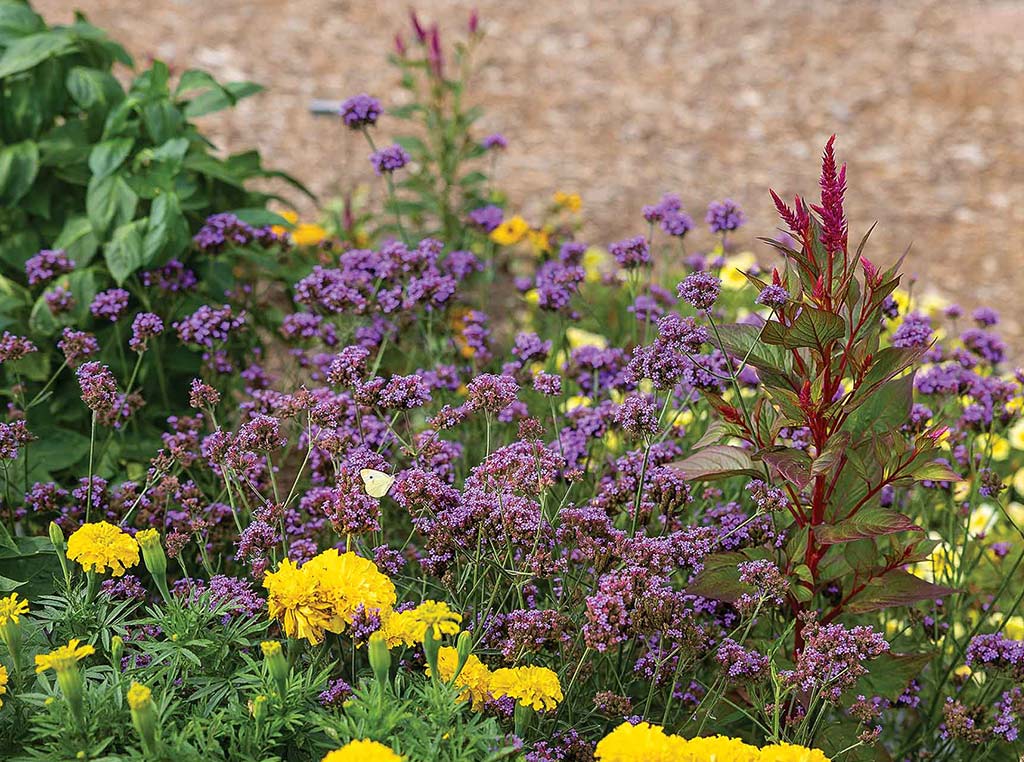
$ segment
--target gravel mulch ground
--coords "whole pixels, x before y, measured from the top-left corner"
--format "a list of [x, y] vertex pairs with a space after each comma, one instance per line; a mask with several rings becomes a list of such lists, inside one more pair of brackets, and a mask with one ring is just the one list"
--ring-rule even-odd
[[[696, 217], [711, 198], [730, 195], [748, 211], [750, 236], [772, 232], [775, 222], [766, 187], [789, 193], [814, 190], [816, 155], [831, 132], [838, 132], [840, 153], [850, 164], [850, 211], [856, 236], [873, 220], [879, 220], [872, 250], [878, 259], [889, 259], [913, 242], [909, 270], [969, 307], [988, 302], [1002, 311], [1010, 338], [1024, 338], [1024, 317], [1016, 307], [1024, 274], [1024, 3], [966, 0], [923, 2], [755, 0], [562, 0], [481, 0], [477, 5], [489, 34], [486, 63], [475, 84], [474, 96], [488, 111], [485, 127], [502, 131], [512, 142], [500, 172], [516, 206], [538, 210], [555, 189], [578, 190], [585, 197], [592, 241], [606, 242], [640, 230], [639, 207], [669, 190], [679, 191]], [[259, 146], [271, 164], [292, 172], [325, 195], [371, 180], [364, 145], [332, 120], [311, 117], [305, 106], [314, 97], [339, 98], [365, 90], [387, 101], [397, 96], [395, 73], [384, 62], [394, 30], [404, 26], [407, 0], [145, 0], [41, 0], [35, 5], [51, 21], [70, 19], [72, 5], [124, 43], [140, 63], [157, 56], [178, 70], [201, 66], [223, 79], [254, 79], [268, 88], [230, 114], [208, 117], [204, 125], [225, 150]], [[422, 17], [459, 32], [472, 3], [440, 0], [420, 4]]]

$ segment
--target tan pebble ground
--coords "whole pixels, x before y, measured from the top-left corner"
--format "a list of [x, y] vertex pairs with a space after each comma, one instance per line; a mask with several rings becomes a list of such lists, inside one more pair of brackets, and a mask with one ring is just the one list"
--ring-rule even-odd
[[[556, 189], [579, 190], [587, 206], [589, 240], [604, 243], [642, 230], [639, 208], [669, 190], [678, 191], [696, 218], [710, 199], [730, 195], [748, 211], [747, 237], [772, 233], [775, 221], [766, 189], [814, 191], [816, 155], [831, 132], [838, 132], [840, 153], [850, 164], [850, 211], [856, 236], [875, 218], [880, 222], [871, 252], [888, 260], [913, 241], [909, 270], [969, 307], [987, 302], [1001, 310], [1009, 337], [1019, 343], [1024, 323], [1017, 301], [1024, 282], [1024, 2], [945, 0], [940, 2], [740, 1], [485, 0], [476, 4], [491, 38], [473, 95], [488, 110], [484, 129], [502, 131], [512, 143], [500, 169], [514, 206], [536, 212]], [[305, 107], [313, 97], [340, 98], [365, 90], [387, 102], [399, 97], [394, 70], [384, 64], [394, 30], [405, 27], [406, 0], [145, 0], [44, 0], [35, 4], [50, 21], [68, 20], [75, 6], [124, 43], [140, 64], [157, 56], [177, 70], [201, 66], [223, 79], [254, 79], [268, 88], [232, 113], [206, 118], [203, 124], [225, 150], [258, 146], [271, 164], [294, 173], [324, 196], [372, 179], [363, 143], [332, 120], [310, 116]], [[460, 33], [471, 4], [446, 0], [419, 4], [423, 18]]]

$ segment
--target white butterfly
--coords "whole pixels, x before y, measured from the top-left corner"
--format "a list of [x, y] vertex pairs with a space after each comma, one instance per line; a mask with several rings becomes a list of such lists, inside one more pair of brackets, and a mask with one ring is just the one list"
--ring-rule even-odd
[[379, 499], [384, 497], [395, 482], [394, 476], [378, 470], [366, 468], [360, 470], [360, 475], [363, 481], [365, 491], [368, 495]]

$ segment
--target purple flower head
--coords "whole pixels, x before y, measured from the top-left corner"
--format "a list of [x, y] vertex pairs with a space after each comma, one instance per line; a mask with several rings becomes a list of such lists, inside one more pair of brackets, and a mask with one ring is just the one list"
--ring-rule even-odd
[[904, 348], [925, 347], [932, 341], [932, 331], [930, 318], [920, 313], [914, 312], [906, 315], [901, 323], [892, 336], [891, 342], [894, 347]]
[[646, 265], [651, 262], [650, 247], [645, 237], [640, 236], [613, 243], [609, 247], [609, 251], [615, 259], [619, 266], [625, 269], [631, 269]]
[[480, 375], [473, 379], [467, 384], [468, 394], [468, 401], [472, 408], [483, 410], [493, 413], [499, 412], [515, 401], [519, 390], [519, 385], [513, 377], [506, 375], [485, 374]]
[[166, 293], [177, 293], [191, 290], [198, 284], [198, 279], [194, 271], [185, 267], [180, 261], [171, 259], [164, 266], [156, 270], [144, 271], [141, 276], [143, 284], [146, 288], [154, 287]]
[[710, 310], [717, 300], [720, 292], [721, 280], [707, 271], [697, 271], [688, 276], [677, 286], [677, 296], [699, 310], [706, 311]]
[[127, 308], [130, 296], [129, 292], [120, 288], [113, 288], [97, 294], [90, 306], [90, 311], [95, 317], [107, 319], [111, 322], [115, 322], [123, 315]]
[[383, 111], [381, 103], [375, 98], [364, 93], [347, 98], [340, 106], [339, 113], [343, 121], [349, 128], [356, 130], [375, 125]]
[[430, 390], [421, 375], [414, 374], [407, 376], [392, 376], [380, 392], [377, 399], [377, 403], [381, 408], [405, 410], [421, 407], [431, 401]]
[[684, 237], [686, 233], [694, 228], [694, 223], [691, 217], [686, 213], [679, 211], [671, 211], [665, 213], [660, 223], [660, 226], [662, 230], [672, 236], [680, 238]]
[[72, 330], [69, 326], [63, 329], [62, 337], [58, 342], [58, 349], [63, 353], [68, 364], [71, 368], [75, 368], [86, 358], [99, 353], [99, 343], [94, 335], [88, 332]]
[[745, 217], [739, 206], [729, 199], [721, 201], [716, 201], [709, 204], [705, 220], [709, 226], [712, 233], [723, 233], [737, 229], [745, 222]]
[[757, 681], [767, 677], [770, 661], [768, 657], [753, 650], [746, 649], [738, 643], [730, 638], [724, 638], [716, 654], [716, 659], [730, 680], [739, 681]]
[[36, 439], [36, 437], [28, 431], [25, 420], [15, 420], [9, 423], [0, 422], [0, 459], [12, 460], [16, 458], [20, 447]]
[[218, 308], [208, 305], [203, 305], [192, 314], [173, 325], [177, 332], [180, 340], [184, 343], [200, 345], [209, 348], [213, 348], [216, 342], [226, 342], [233, 332], [245, 326], [245, 312], [235, 315], [229, 305], [225, 304]]
[[38, 351], [37, 347], [30, 339], [12, 334], [5, 330], [0, 338], [0, 363], [19, 360], [31, 353]]
[[976, 309], [972, 312], [972, 317], [980, 326], [985, 328], [995, 326], [999, 321], [999, 314], [994, 308], [984, 306]]
[[615, 411], [614, 416], [615, 422], [633, 437], [646, 438], [654, 435], [658, 429], [658, 415], [654, 405], [649, 397], [638, 395], [631, 395], [625, 399]]
[[490, 205], [472, 210], [468, 215], [471, 222], [487, 233], [491, 232], [501, 225], [504, 217], [504, 213], [502, 209], [495, 205]]
[[191, 407], [197, 409], [216, 407], [220, 400], [220, 393], [211, 386], [205, 383], [201, 379], [195, 378], [191, 383], [189, 401]]
[[483, 138], [480, 144], [485, 150], [503, 150], [508, 147], [508, 143], [505, 137], [499, 133], [494, 133]]
[[69, 259], [64, 250], [48, 250], [44, 249], [28, 259], [25, 264], [25, 269], [29, 286], [48, 282], [59, 274], [71, 272], [75, 266], [75, 262]]
[[533, 388], [538, 392], [547, 396], [557, 396], [561, 394], [562, 389], [561, 376], [542, 372], [536, 375], [533, 380]]
[[78, 367], [76, 374], [84, 402], [94, 413], [105, 416], [111, 413], [119, 404], [119, 397], [116, 380], [108, 367], [97, 362], [87, 362]]
[[411, 161], [411, 157], [407, 151], [401, 146], [397, 144], [393, 144], [371, 154], [370, 160], [377, 175], [389, 174], [404, 167]]
[[790, 294], [783, 286], [776, 284], [769, 284], [763, 289], [755, 300], [756, 303], [775, 309], [783, 308], [790, 298]]
[[73, 310], [76, 304], [75, 300], [71, 291], [63, 286], [57, 286], [46, 293], [44, 297], [50, 312], [55, 315], [65, 314]]
[[160, 317], [152, 313], [145, 312], [137, 314], [132, 324], [132, 336], [129, 340], [129, 347], [136, 352], [144, 352], [148, 345], [148, 340], [161, 334], [164, 329], [164, 324]]
[[643, 217], [648, 222], [652, 224], [663, 221], [667, 215], [674, 213], [681, 212], [682, 208], [682, 202], [678, 195], [673, 193], [662, 195], [660, 202], [653, 205], [645, 205], [642, 210]]

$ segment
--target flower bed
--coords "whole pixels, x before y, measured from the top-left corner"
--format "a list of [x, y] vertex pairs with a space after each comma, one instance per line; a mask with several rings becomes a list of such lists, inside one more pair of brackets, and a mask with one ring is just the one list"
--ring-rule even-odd
[[[393, 58], [409, 94], [407, 104], [388, 109], [368, 94], [344, 102], [338, 127], [364, 134], [385, 201], [379, 211], [360, 193], [328, 206], [321, 224], [262, 210], [187, 124], [189, 98], [174, 96], [156, 63], [124, 118], [155, 144], [127, 164], [109, 159], [109, 113], [98, 144], [86, 143], [85, 250], [37, 238], [54, 233], [13, 166], [31, 168], [32, 147], [0, 155], [8, 218], [35, 222], [33, 253], [3, 256], [3, 528], [0, 530], [0, 746], [6, 759], [599, 760], [953, 760], [1018, 758], [1024, 705], [1022, 378], [1007, 371], [995, 310], [977, 310], [967, 324], [955, 307], [903, 285], [899, 262], [883, 267], [867, 237], [851, 239], [844, 203], [847, 166], [825, 145], [817, 201], [771, 195], [785, 229], [749, 253], [742, 210], [728, 199], [708, 205], [705, 230], [672, 193], [636, 214], [638, 235], [602, 248], [582, 241], [582, 198], [557, 191], [543, 217], [528, 221], [493, 183], [502, 136], [478, 137], [468, 102], [474, 57], [484, 38], [474, 15], [465, 38], [449, 48], [416, 18]], [[0, 85], [71, 70], [99, 32], [43, 30], [37, 17], [18, 3], [0, 3]], [[137, 190], [155, 162], [170, 161], [165, 185], [116, 220], [93, 214], [103, 177]], [[214, 210], [194, 196], [200, 166], [240, 194]], [[52, 150], [52, 130], [94, 118], [85, 100], [27, 142]], [[193, 143], [156, 140], [156, 110], [169, 117]], [[195, 73], [175, 93], [200, 84], [221, 104], [236, 94]], [[408, 136], [384, 140], [395, 121], [410, 122]], [[34, 64], [31, 45], [55, 46]]]

